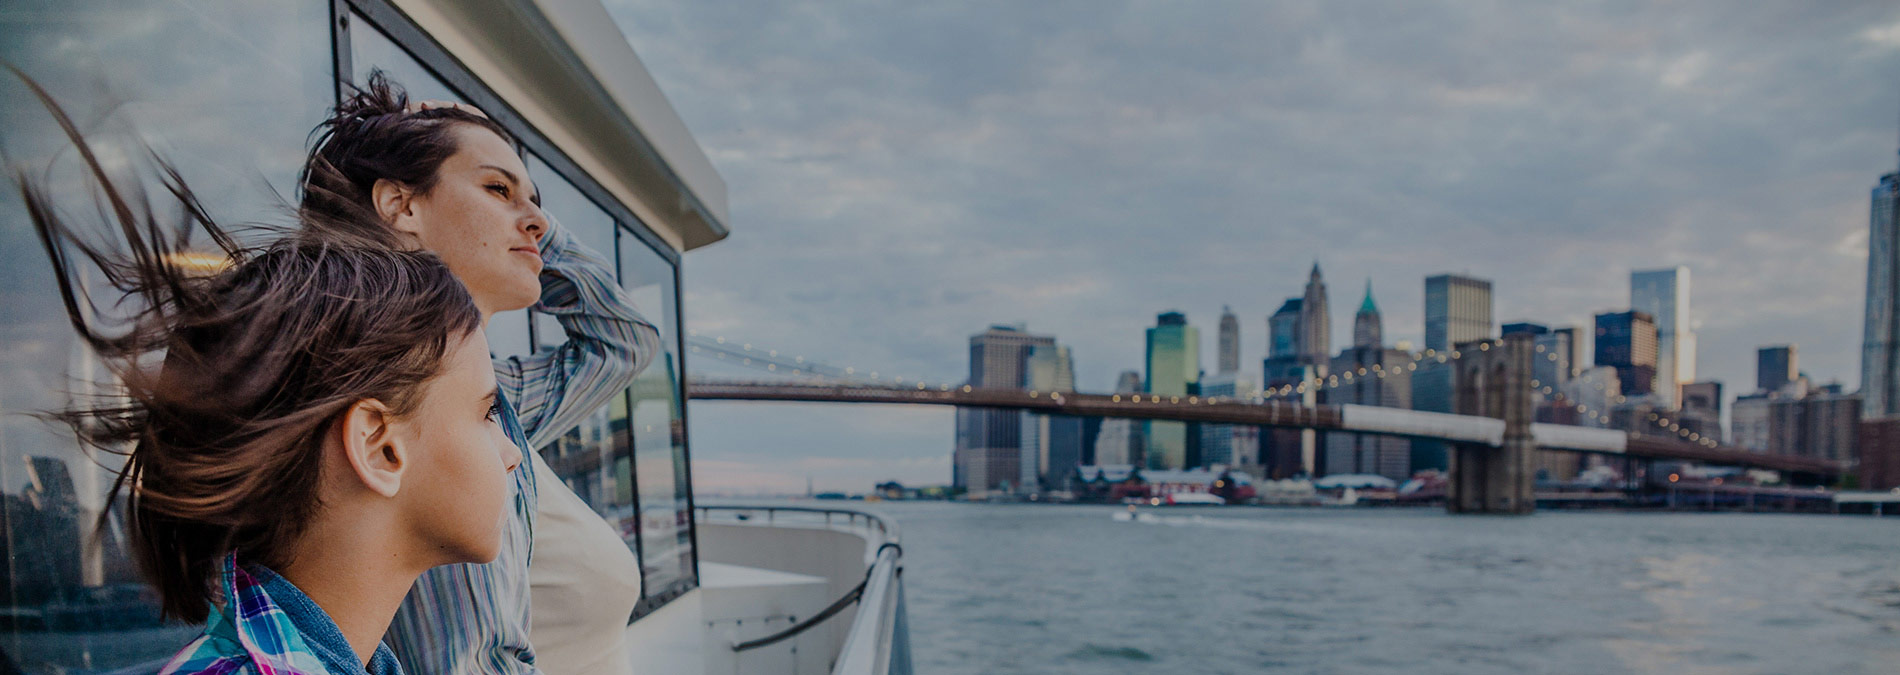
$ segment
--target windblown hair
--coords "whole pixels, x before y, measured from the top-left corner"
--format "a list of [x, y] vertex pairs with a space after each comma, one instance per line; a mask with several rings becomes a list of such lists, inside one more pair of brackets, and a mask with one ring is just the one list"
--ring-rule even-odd
[[[427, 382], [438, 374], [453, 342], [480, 329], [481, 316], [464, 286], [430, 253], [323, 240], [292, 239], [256, 248], [245, 247], [210, 218], [174, 168], [146, 149], [180, 215], [169, 225], [156, 216], [139, 180], [110, 177], [73, 123], [41, 87], [27, 81], [76, 147], [111, 236], [91, 236], [62, 217], [44, 185], [21, 174], [18, 180], [33, 225], [51, 261], [72, 327], [122, 383], [122, 395], [46, 414], [69, 424], [92, 449], [125, 456], [109, 499], [123, 498], [132, 555], [161, 596], [164, 615], [201, 623], [217, 591], [220, 559], [234, 551], [244, 562], [282, 568], [309, 520], [318, 511], [323, 439], [352, 405], [369, 398], [381, 401], [399, 417], [413, 412]], [[100, 307], [80, 279], [101, 275], [131, 314], [111, 330], [97, 326]], [[209, 236], [214, 253], [192, 248], [191, 239], [198, 232]], [[361, 226], [325, 220], [324, 227]]]
[[517, 141], [494, 120], [459, 109], [445, 108], [411, 111], [408, 93], [379, 70], [372, 71], [364, 87], [352, 87], [352, 94], [337, 106], [332, 116], [313, 129], [313, 150], [303, 170], [300, 212], [304, 217], [303, 232], [307, 237], [394, 248], [415, 248], [415, 244], [384, 221], [373, 204], [373, 189], [378, 180], [388, 180], [426, 194], [434, 187], [441, 165], [459, 149], [455, 131], [457, 125], [473, 125], [493, 132], [512, 145]]

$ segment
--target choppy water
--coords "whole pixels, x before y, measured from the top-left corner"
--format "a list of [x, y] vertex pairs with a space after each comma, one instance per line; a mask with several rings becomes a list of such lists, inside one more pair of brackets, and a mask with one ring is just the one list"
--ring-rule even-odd
[[875, 505], [903, 526], [910, 625], [917, 673], [987, 673], [1900, 673], [1900, 518], [1730, 514], [1541, 513], [1531, 517], [1453, 517], [1434, 510], [1287, 510], [1208, 508], [1155, 510], [1158, 522], [1115, 521], [1115, 507], [900, 503]]

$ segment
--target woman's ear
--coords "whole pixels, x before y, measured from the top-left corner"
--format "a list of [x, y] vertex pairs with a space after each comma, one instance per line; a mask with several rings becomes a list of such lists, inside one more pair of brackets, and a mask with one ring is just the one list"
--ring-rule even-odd
[[393, 497], [400, 491], [403, 474], [408, 464], [407, 448], [397, 429], [395, 417], [383, 403], [373, 399], [365, 399], [353, 404], [343, 416], [340, 427], [344, 457], [354, 479], [366, 488], [384, 497]]
[[399, 231], [419, 236], [418, 219], [415, 210], [414, 191], [408, 187], [388, 179], [378, 179], [372, 187], [371, 198], [377, 212], [383, 221]]

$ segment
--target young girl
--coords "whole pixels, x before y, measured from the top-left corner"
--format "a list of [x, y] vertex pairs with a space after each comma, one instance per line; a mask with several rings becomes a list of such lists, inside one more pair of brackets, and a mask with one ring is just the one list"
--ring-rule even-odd
[[[141, 192], [117, 187], [63, 114], [35, 88], [72, 138], [125, 249], [117, 254], [63, 221], [42, 187], [23, 183], [28, 211], [57, 274], [72, 325], [122, 382], [122, 397], [102, 405], [56, 413], [96, 449], [126, 453], [111, 498], [123, 497], [132, 553], [172, 619], [205, 623], [205, 631], [162, 667], [161, 673], [390, 674], [402, 671], [381, 638], [417, 577], [439, 565], [493, 561], [500, 550], [520, 452], [498, 420], [501, 401], [482, 329], [482, 311], [436, 254], [306, 240], [245, 249], [202, 214], [190, 192], [164, 164], [168, 190], [185, 206], [183, 226], [161, 225]], [[98, 306], [80, 281], [97, 273], [139, 309], [119, 333], [95, 327]], [[217, 252], [208, 256], [187, 246], [194, 228], [210, 235]]]

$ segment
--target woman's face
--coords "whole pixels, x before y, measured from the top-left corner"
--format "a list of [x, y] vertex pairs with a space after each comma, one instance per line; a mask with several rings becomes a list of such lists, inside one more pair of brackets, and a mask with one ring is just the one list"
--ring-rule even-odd
[[417, 553], [437, 564], [492, 561], [499, 553], [502, 526], [508, 506], [510, 474], [524, 458], [497, 421], [496, 384], [484, 334], [478, 330], [454, 342], [441, 373], [426, 384], [422, 400], [401, 425], [413, 465], [405, 469], [400, 497], [413, 536], [410, 540], [425, 548]]
[[539, 299], [541, 260], [537, 243], [549, 226], [539, 206], [539, 196], [521, 160], [510, 145], [492, 131], [470, 124], [459, 124], [450, 132], [456, 135], [458, 150], [439, 167], [435, 185], [425, 194], [414, 195], [409, 205], [413, 218], [398, 226], [414, 230], [424, 248], [439, 255], [469, 290], [484, 315], [528, 307]]

